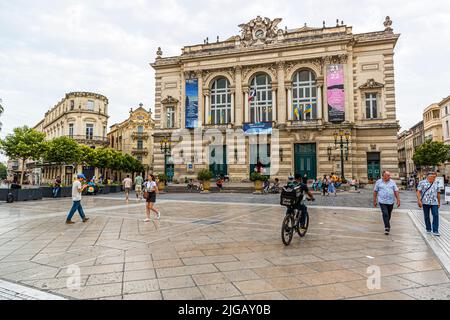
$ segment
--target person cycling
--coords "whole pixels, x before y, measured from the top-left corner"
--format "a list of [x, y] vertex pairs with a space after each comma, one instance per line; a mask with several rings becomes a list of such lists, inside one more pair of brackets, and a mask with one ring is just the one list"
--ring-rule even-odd
[[[302, 175], [300, 174], [295, 174], [294, 179], [295, 180], [288, 182], [288, 186], [292, 187], [296, 187], [300, 186], [301, 190], [303, 194], [308, 196], [310, 200], [314, 201], [314, 196], [308, 188], [307, 185], [302, 182]], [[303, 228], [305, 224], [307, 207], [306, 206], [303, 202], [304, 201], [299, 201], [297, 205], [297, 209], [302, 213], [300, 219], [300, 227]]]

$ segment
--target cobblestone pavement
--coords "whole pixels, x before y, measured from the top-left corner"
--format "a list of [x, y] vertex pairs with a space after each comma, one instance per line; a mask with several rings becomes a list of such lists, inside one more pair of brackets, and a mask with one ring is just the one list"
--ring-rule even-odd
[[[105, 197], [88, 197], [83, 200], [86, 212], [92, 219], [87, 223], [82, 223], [76, 218], [76, 225], [69, 226], [64, 224], [66, 214], [71, 204], [69, 199], [7, 204], [0, 204], [0, 278], [57, 295], [77, 299], [449, 299], [450, 278], [406, 211], [399, 211], [393, 215], [393, 230], [390, 236], [384, 236], [380, 213], [367, 209], [341, 209], [336, 204], [332, 210], [310, 207], [311, 225], [307, 236], [301, 240], [297, 235], [289, 247], [282, 245], [280, 231], [284, 209], [275, 204], [264, 203], [270, 196], [252, 196], [253, 204], [221, 197], [221, 204], [214, 204], [214, 195], [188, 195], [186, 200], [181, 200], [186, 195], [162, 195], [158, 202], [162, 215], [161, 221], [142, 222], [145, 210], [144, 204], [133, 201], [127, 204], [117, 196]], [[379, 289], [372, 288], [368, 283], [369, 272], [380, 272]], [[250, 195], [233, 195], [241, 199]]]

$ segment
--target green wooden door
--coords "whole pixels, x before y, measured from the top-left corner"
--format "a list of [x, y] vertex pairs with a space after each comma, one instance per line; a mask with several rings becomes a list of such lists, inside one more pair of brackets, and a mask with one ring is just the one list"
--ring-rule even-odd
[[[227, 156], [226, 150], [226, 146], [224, 145], [223, 147], [219, 146], [211, 146], [210, 153], [210, 164], [209, 166], [210, 170], [214, 175], [214, 177], [218, 176], [223, 175], [223, 176], [228, 175]], [[222, 155], [218, 154], [220, 153], [220, 149], [218, 148], [222, 148]]]
[[317, 179], [317, 161], [316, 148], [316, 144], [296, 144], [294, 148], [295, 169], [295, 173], [303, 176], [306, 172], [309, 179]]
[[369, 152], [371, 153], [367, 153], [367, 160], [368, 180], [369, 182], [373, 182], [381, 178], [380, 156], [380, 153], [376, 152]]

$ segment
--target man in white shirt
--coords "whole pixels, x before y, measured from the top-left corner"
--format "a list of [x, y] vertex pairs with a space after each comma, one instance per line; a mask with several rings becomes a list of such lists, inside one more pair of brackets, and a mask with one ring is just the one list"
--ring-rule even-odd
[[126, 200], [128, 203], [129, 199], [129, 194], [131, 190], [133, 182], [128, 174], [127, 176], [123, 181], [123, 185], [125, 192]]
[[81, 204], [82, 194], [82, 192], [86, 189], [87, 185], [82, 186], [82, 182], [86, 180], [86, 178], [84, 174], [78, 174], [77, 178], [78, 179], [73, 182], [72, 191], [72, 196], [73, 204], [71, 209], [68, 215], [66, 220], [66, 224], [74, 224], [71, 219], [76, 211], [78, 210], [78, 211], [83, 222], [87, 222], [90, 218], [86, 218]]

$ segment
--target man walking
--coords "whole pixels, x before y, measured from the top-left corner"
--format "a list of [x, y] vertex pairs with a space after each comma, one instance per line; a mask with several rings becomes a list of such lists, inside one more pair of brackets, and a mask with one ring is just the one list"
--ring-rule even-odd
[[72, 191], [72, 196], [73, 204], [71, 209], [68, 215], [66, 220], [66, 224], [74, 224], [71, 219], [76, 211], [78, 210], [78, 211], [83, 222], [87, 222], [90, 218], [86, 218], [82, 207], [81, 202], [82, 192], [86, 189], [87, 185], [82, 186], [82, 182], [86, 180], [86, 178], [84, 174], [78, 174], [77, 178], [78, 179], [73, 182]]
[[[425, 224], [427, 233], [433, 233], [433, 235], [439, 237], [439, 220], [440, 196], [440, 192], [438, 183], [435, 183], [436, 177], [436, 173], [432, 172], [427, 174], [427, 178], [419, 183], [417, 187], [417, 194], [418, 204], [419, 208], [423, 208]], [[430, 210], [433, 217], [432, 225], [430, 219]]]
[[141, 175], [136, 175], [134, 183], [135, 183], [135, 187], [136, 197], [140, 200], [142, 200], [142, 191], [143, 179]]
[[396, 200], [397, 207], [400, 207], [400, 203], [399, 190], [395, 182], [391, 179], [391, 175], [389, 171], [384, 171], [381, 179], [378, 180], [375, 185], [373, 199], [375, 209], [377, 206], [377, 201], [380, 206], [382, 212], [385, 229], [385, 235], [389, 235], [391, 228], [390, 222], [393, 209]]
[[126, 201], [127, 203], [129, 200], [129, 194], [131, 190], [133, 182], [128, 174], [127, 176], [123, 181], [123, 185], [125, 193]]

